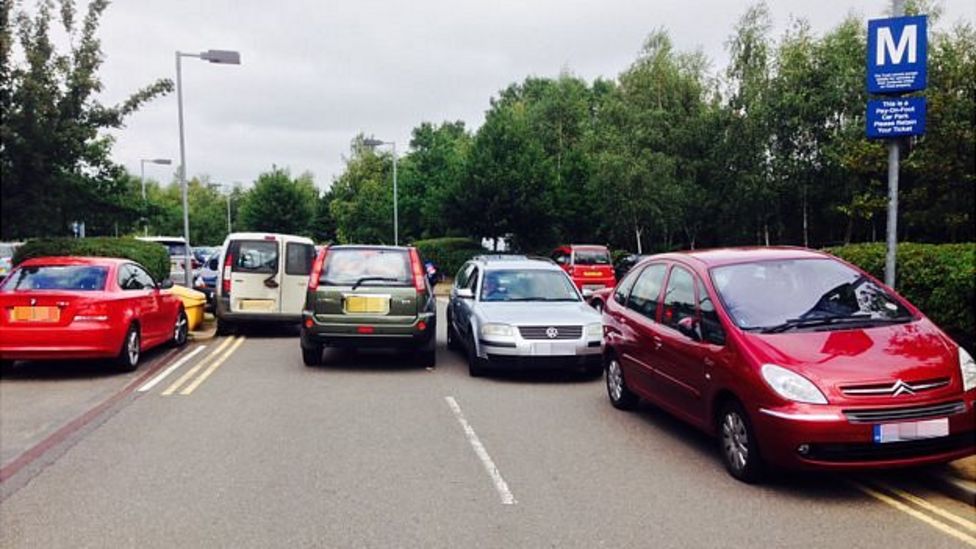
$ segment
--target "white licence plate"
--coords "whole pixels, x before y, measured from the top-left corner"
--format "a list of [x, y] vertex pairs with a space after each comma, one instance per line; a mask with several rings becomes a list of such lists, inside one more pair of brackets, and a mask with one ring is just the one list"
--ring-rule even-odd
[[574, 355], [575, 353], [575, 343], [569, 342], [544, 342], [540, 343], [532, 343], [532, 355], [541, 356]]
[[879, 424], [873, 425], [873, 441], [877, 444], [935, 438], [949, 436], [949, 418], [940, 418], [938, 419], [910, 422]]

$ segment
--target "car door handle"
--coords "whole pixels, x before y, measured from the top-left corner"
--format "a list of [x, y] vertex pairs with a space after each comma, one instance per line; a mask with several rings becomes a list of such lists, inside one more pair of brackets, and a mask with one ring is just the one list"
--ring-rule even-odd
[[703, 361], [705, 366], [710, 367], [714, 367], [715, 363], [711, 358], [707, 357], [705, 357]]
[[663, 342], [659, 337], [655, 337], [653, 338], [652, 338], [654, 345], [654, 349], [656, 350], [660, 350], [663, 346]]

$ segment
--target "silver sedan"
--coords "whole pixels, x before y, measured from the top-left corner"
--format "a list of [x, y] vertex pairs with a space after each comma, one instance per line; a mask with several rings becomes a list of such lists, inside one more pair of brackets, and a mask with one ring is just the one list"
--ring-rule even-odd
[[463, 349], [468, 358], [470, 375], [480, 376], [490, 369], [582, 368], [595, 375], [602, 370], [603, 329], [600, 314], [588, 305], [565, 272], [547, 260], [505, 256], [474, 258], [462, 268], [455, 282], [448, 308], [448, 347], [454, 349]]

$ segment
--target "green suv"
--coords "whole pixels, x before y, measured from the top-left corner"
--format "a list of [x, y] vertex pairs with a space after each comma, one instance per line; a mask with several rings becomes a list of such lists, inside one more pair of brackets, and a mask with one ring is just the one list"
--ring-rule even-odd
[[436, 340], [436, 300], [425, 273], [418, 251], [412, 247], [344, 245], [325, 248], [320, 251], [312, 267], [304, 309], [300, 341], [304, 363], [309, 366], [321, 365], [323, 358], [323, 347], [328, 346], [354, 348], [392, 348], [409, 350], [424, 367], [434, 367]]

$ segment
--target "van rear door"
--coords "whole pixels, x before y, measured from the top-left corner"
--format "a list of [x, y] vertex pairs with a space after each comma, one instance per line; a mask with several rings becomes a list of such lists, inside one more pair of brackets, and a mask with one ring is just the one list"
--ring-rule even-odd
[[281, 309], [280, 305], [281, 285], [280, 268], [281, 242], [272, 236], [261, 240], [234, 240], [229, 243], [225, 258], [225, 265], [229, 263], [231, 270], [230, 311], [234, 313], [249, 313], [258, 314], [279, 313]]
[[285, 241], [285, 252], [284, 272], [282, 276], [281, 293], [281, 312], [285, 314], [291, 314], [300, 315], [305, 301], [311, 267], [316, 255], [315, 247], [309, 243], [297, 241]]

